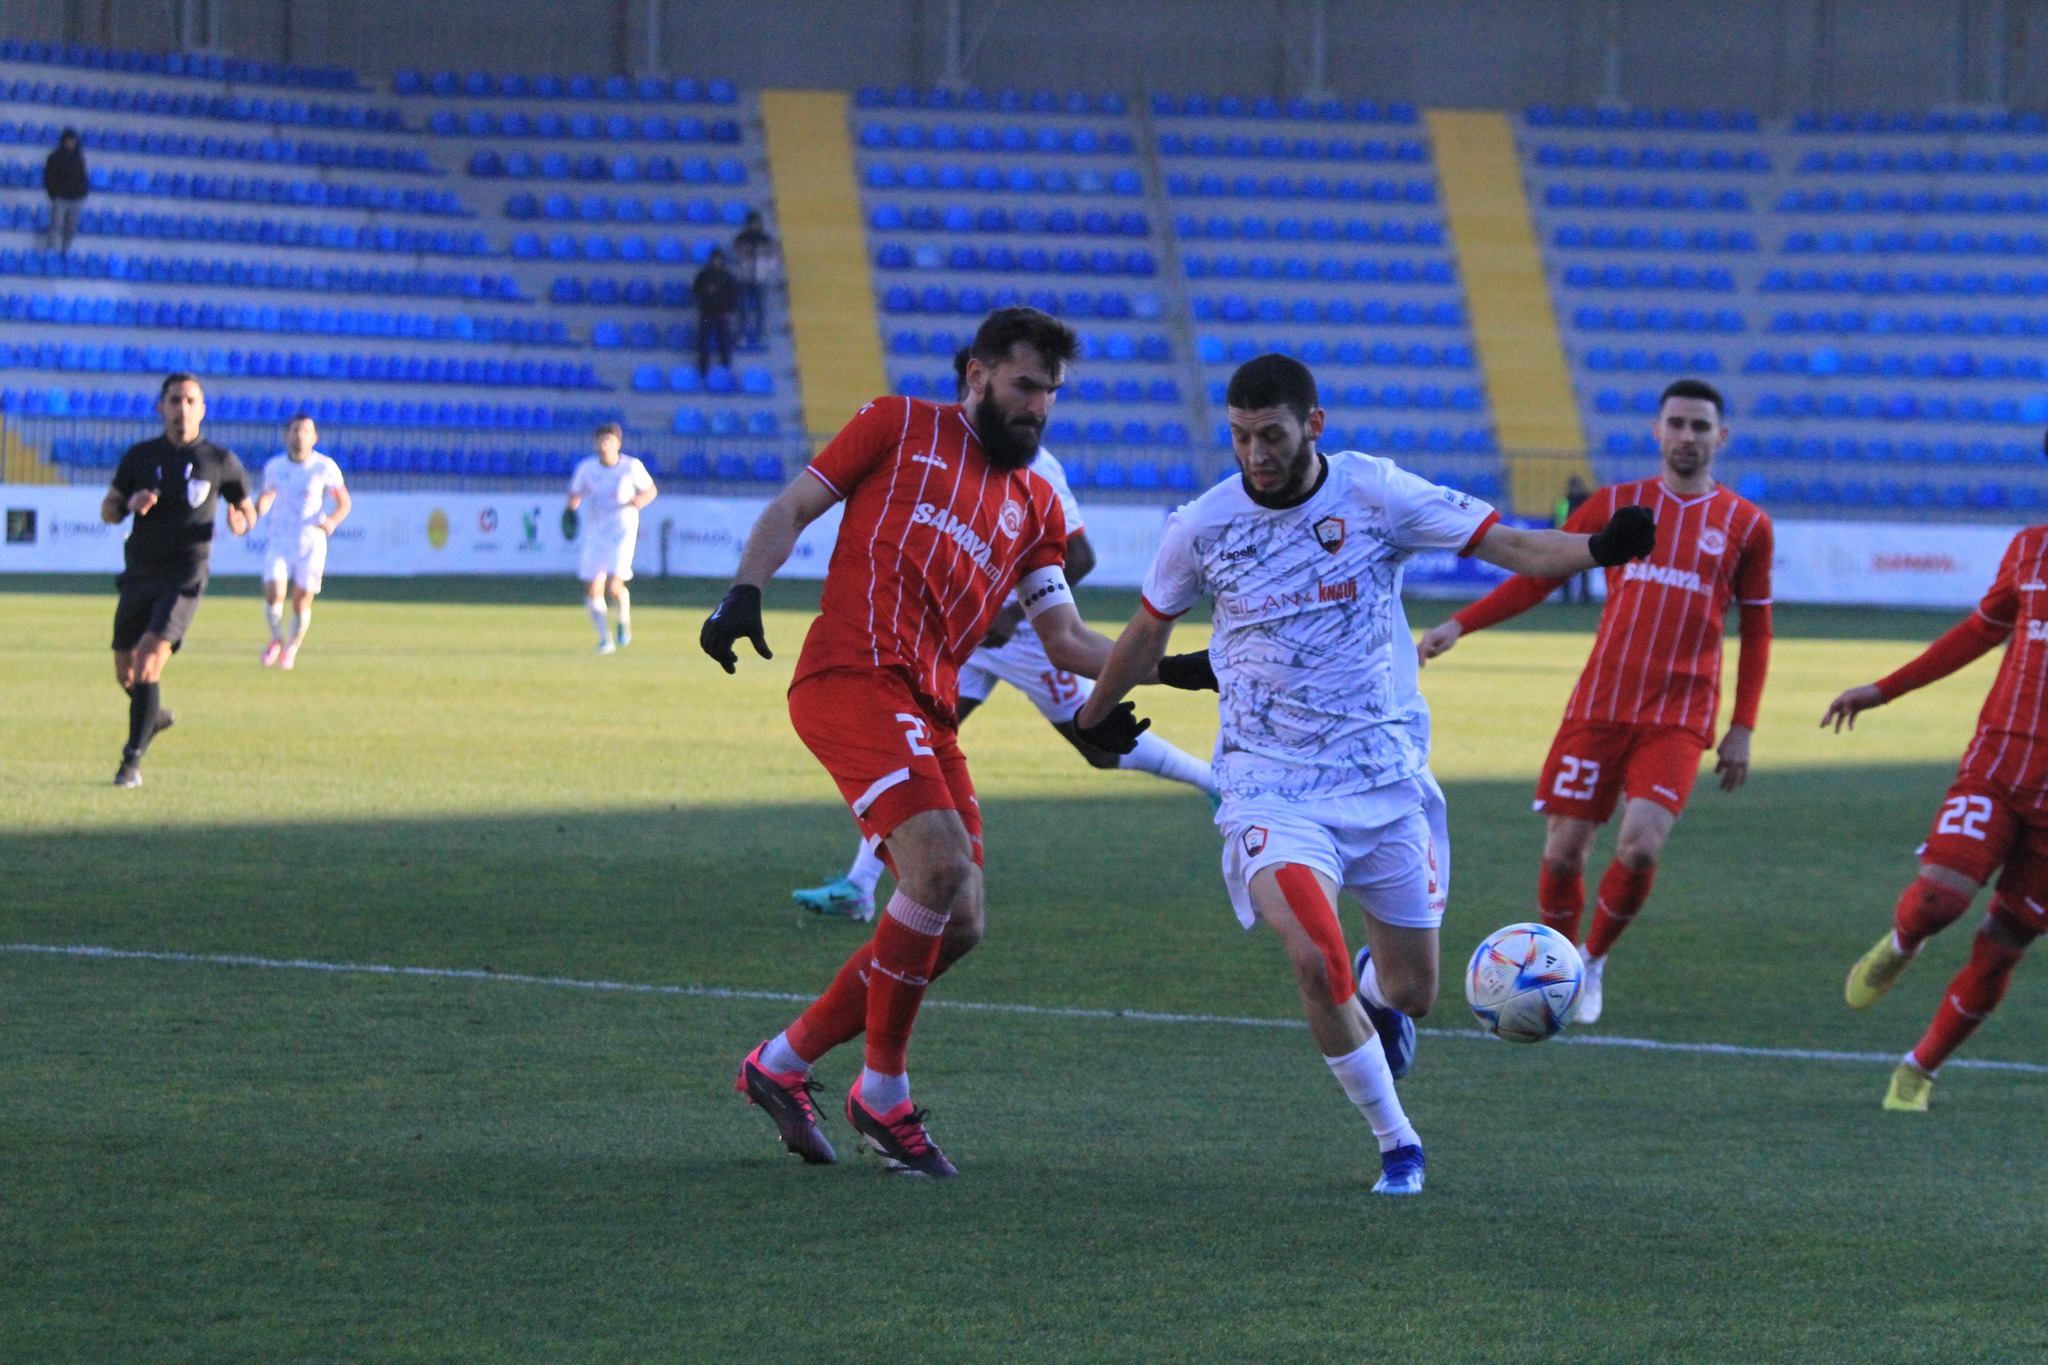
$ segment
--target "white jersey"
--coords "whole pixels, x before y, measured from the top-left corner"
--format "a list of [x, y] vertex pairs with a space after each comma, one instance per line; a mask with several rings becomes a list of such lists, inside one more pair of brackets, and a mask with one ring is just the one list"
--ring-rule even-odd
[[1220, 684], [1221, 723], [1214, 766], [1218, 785], [1227, 803], [1265, 799], [1294, 803], [1343, 802], [1424, 774], [1430, 747], [1429, 711], [1418, 689], [1416, 656], [1400, 596], [1402, 565], [1418, 551], [1470, 551], [1499, 514], [1477, 498], [1427, 482], [1382, 458], [1347, 452], [1326, 455], [1326, 477], [1305, 503], [1278, 512], [1256, 504], [1237, 478], [1218, 485], [1171, 516], [1143, 590], [1144, 607], [1162, 620], [1183, 615], [1207, 591], [1214, 599], [1214, 634], [1209, 653]]
[[273, 544], [295, 543], [300, 534], [324, 516], [327, 493], [344, 487], [343, 474], [334, 460], [316, 450], [303, 461], [294, 461], [286, 454], [276, 455], [267, 461], [263, 469], [261, 492], [276, 495], [267, 516]]
[[573, 473], [569, 487], [570, 494], [580, 496], [587, 536], [593, 541], [611, 541], [633, 536], [638, 530], [639, 509], [630, 504], [641, 492], [654, 489], [654, 483], [640, 460], [624, 455], [609, 467], [594, 455], [581, 460]]
[[[1085, 530], [1079, 505], [1059, 461], [1047, 450], [1041, 446], [1028, 469], [1046, 479], [1054, 489], [1064, 515], [1067, 535], [1071, 537]], [[1027, 618], [1019, 624], [1011, 638], [1012, 644], [1022, 641], [1042, 656], [1042, 650], [1036, 643], [1036, 632]], [[1006, 606], [1016, 603], [1019, 599], [1014, 590], [1006, 601]], [[978, 647], [976, 655], [984, 650]]]

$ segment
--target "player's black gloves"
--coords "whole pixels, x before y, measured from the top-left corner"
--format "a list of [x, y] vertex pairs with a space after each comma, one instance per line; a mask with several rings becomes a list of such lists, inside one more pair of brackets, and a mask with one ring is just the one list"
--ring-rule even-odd
[[1150, 719], [1136, 719], [1134, 702], [1125, 701], [1116, 705], [1104, 719], [1091, 727], [1075, 726], [1075, 734], [1083, 742], [1099, 750], [1118, 755], [1128, 754], [1134, 750], [1140, 737], [1151, 725]]
[[1200, 690], [1221, 691], [1207, 650], [1164, 656], [1157, 665], [1158, 680], [1163, 685], [1184, 690]]
[[766, 643], [761, 613], [761, 590], [751, 585], [735, 584], [727, 592], [719, 605], [706, 620], [700, 632], [700, 645], [704, 652], [721, 665], [728, 674], [735, 674], [737, 658], [733, 645], [740, 639], [749, 639], [760, 658], [769, 659], [773, 657]]
[[1589, 537], [1588, 549], [1596, 563], [1602, 567], [1613, 567], [1648, 555], [1655, 549], [1656, 531], [1654, 516], [1648, 508], [1636, 504], [1618, 508], [1605, 528]]

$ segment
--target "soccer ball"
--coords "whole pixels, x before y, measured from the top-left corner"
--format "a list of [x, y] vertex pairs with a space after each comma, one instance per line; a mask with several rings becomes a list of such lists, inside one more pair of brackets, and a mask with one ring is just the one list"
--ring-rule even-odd
[[1466, 997], [1476, 1017], [1489, 1033], [1510, 1042], [1537, 1043], [1558, 1033], [1567, 1022], [1582, 985], [1583, 965], [1577, 950], [1563, 935], [1539, 923], [1517, 923], [1504, 927], [1486, 938], [1476, 949], [1466, 973]]

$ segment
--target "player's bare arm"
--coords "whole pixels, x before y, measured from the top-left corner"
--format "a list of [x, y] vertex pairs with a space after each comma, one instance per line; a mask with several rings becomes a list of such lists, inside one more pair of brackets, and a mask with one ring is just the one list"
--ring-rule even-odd
[[132, 512], [138, 516], [144, 515], [159, 501], [157, 492], [152, 489], [141, 489], [125, 497], [116, 489], [110, 488], [103, 500], [100, 512], [103, 522], [116, 525]]
[[1750, 769], [1753, 732], [1748, 726], [1730, 725], [1717, 747], [1717, 760], [1715, 769], [1722, 792], [1734, 792], [1745, 783]]
[[1875, 684], [1866, 684], [1846, 690], [1831, 701], [1820, 723], [1822, 729], [1832, 727], [1838, 735], [1845, 728], [1854, 730], [1855, 718], [1864, 711], [1885, 705], [1888, 700]]
[[[1135, 708], [1121, 700], [1132, 688], [1157, 677], [1157, 670], [1171, 636], [1173, 622], [1160, 619], [1141, 609], [1118, 638], [1096, 678], [1097, 687], [1075, 718], [1076, 729], [1085, 739], [1101, 728], [1114, 728], [1117, 716], [1132, 717]], [[1138, 723], [1140, 729], [1150, 724], [1146, 721]]]
[[336, 528], [347, 518], [352, 510], [352, 498], [345, 486], [331, 489], [331, 493], [335, 503], [334, 510], [317, 523], [323, 533], [331, 536]]
[[[1065, 577], [1070, 588], [1078, 585], [1097, 564], [1097, 557], [1084, 531], [1077, 531], [1068, 538], [1065, 550]], [[984, 647], [997, 648], [1007, 643], [1027, 616], [1020, 601], [1010, 601], [999, 611], [982, 642]]]
[[[1618, 509], [1606, 528], [1589, 536], [1549, 529], [1516, 528], [1502, 523], [1491, 526], [1472, 552], [1475, 557], [1530, 579], [1561, 579], [1596, 567], [1605, 568], [1647, 556], [1655, 549], [1655, 516], [1646, 508], [1629, 506]], [[1417, 642], [1418, 664], [1425, 664], [1450, 650], [1464, 634], [1464, 626], [1453, 617], [1429, 629]]]
[[276, 499], [277, 495], [275, 489], [265, 489], [260, 495], [256, 502], [256, 514], [259, 519], [268, 514]]
[[737, 656], [732, 644], [741, 639], [748, 639], [761, 659], [772, 659], [760, 613], [761, 591], [771, 577], [786, 563], [802, 530], [838, 501], [837, 495], [816, 476], [802, 472], [766, 507], [749, 534], [733, 584], [718, 607], [705, 622], [700, 635], [700, 646], [730, 674], [736, 671]]
[[246, 535], [257, 519], [256, 505], [245, 496], [238, 502], [228, 504], [226, 510], [226, 521], [231, 532], [237, 536]]
[[658, 490], [650, 481], [649, 485], [634, 496], [627, 505], [637, 510], [643, 509], [653, 502], [658, 496]]
[[578, 492], [572, 492], [568, 496], [566, 502], [566, 509], [572, 511], [577, 510], [580, 506], [582, 499], [582, 495]]

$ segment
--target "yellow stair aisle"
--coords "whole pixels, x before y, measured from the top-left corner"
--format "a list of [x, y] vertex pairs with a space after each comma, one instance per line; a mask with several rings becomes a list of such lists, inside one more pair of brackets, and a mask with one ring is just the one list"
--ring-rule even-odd
[[1464, 283], [1472, 330], [1500, 443], [1507, 455], [1514, 511], [1526, 516], [1548, 516], [1572, 473], [1593, 484], [1583, 427], [1508, 117], [1497, 111], [1429, 110], [1426, 117], [1460, 275]]
[[829, 437], [869, 400], [888, 392], [848, 117], [849, 98], [842, 92], [767, 90], [760, 97], [771, 180], [779, 228], [804, 419], [809, 432]]

